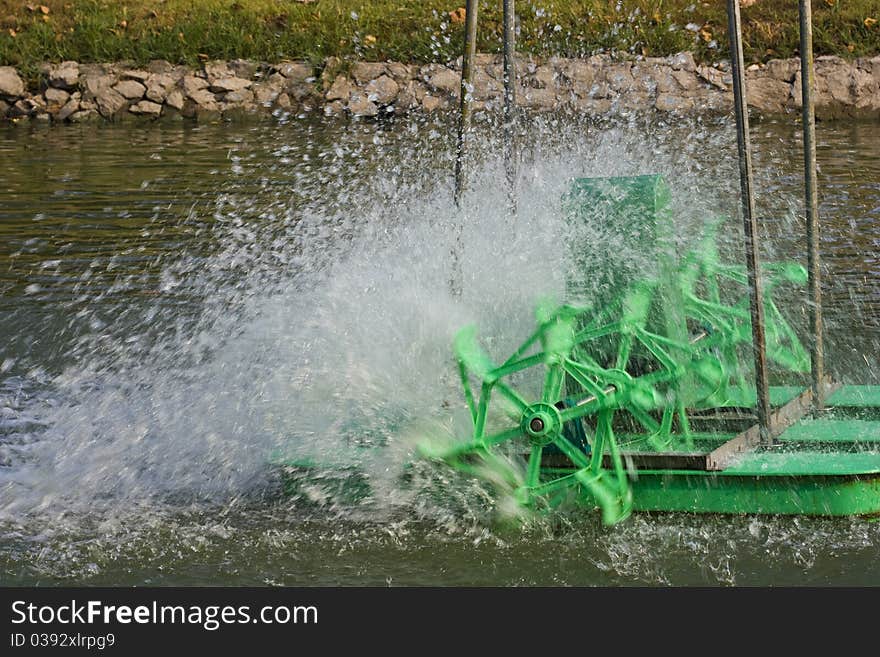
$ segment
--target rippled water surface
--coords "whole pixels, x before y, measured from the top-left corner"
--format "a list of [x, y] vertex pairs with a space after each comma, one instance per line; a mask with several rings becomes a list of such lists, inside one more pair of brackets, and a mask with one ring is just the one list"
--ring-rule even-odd
[[[524, 128], [518, 215], [509, 217], [494, 129], [481, 124], [463, 217], [463, 297], [448, 293], [457, 214], [450, 193], [454, 128], [443, 120], [331, 126], [292, 118], [271, 123], [40, 128], [0, 126], [0, 583], [369, 585], [880, 584], [880, 524], [869, 520], [637, 514], [615, 528], [602, 527], [596, 514], [574, 510], [518, 527], [497, 521], [499, 501], [478, 485], [426, 467], [404, 486], [400, 482], [419, 432], [447, 430], [459, 401], [449, 344], [456, 329], [475, 321], [492, 353], [505, 354], [528, 334], [536, 300], [563, 293], [572, 264], [567, 244], [586, 244], [586, 257], [604, 266], [640, 264], [616, 245], [607, 226], [571, 226], [562, 219], [560, 201], [573, 177], [663, 173], [672, 187], [678, 244], [692, 244], [706, 218], [735, 212], [738, 186], [732, 122], [724, 118], [670, 123], [634, 119], [598, 125], [545, 117]], [[839, 122], [818, 125], [828, 361], [838, 379], [880, 384], [880, 124]], [[800, 135], [794, 119], [753, 124], [759, 214], [765, 228], [764, 257], [804, 260]], [[359, 463], [373, 494], [361, 500], [335, 494], [334, 480], [307, 482], [294, 497], [284, 497], [269, 457], [278, 449], [330, 463]], [[727, 258], [738, 257], [739, 225], [731, 220], [722, 232]], [[802, 301], [795, 294], [782, 301], [797, 324], [804, 314]]]

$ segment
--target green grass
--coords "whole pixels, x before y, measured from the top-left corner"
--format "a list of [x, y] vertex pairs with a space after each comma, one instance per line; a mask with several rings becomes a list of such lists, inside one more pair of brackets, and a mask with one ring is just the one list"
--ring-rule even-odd
[[[331, 54], [345, 59], [394, 60], [410, 62], [449, 61], [461, 53], [462, 25], [449, 15], [464, 4], [463, 0], [98, 0], [0, 0], [0, 63], [34, 70], [40, 62], [72, 59], [81, 62], [129, 60], [141, 64], [155, 58], [190, 64], [206, 59], [248, 58], [272, 62], [287, 59], [307, 59], [318, 63]], [[601, 51], [618, 51], [657, 57], [691, 49], [703, 62], [725, 58], [727, 45], [725, 1], [719, 0], [523, 0], [517, 4], [521, 27], [518, 50], [539, 55], [582, 56]], [[814, 3], [814, 42], [816, 55], [835, 54], [847, 57], [880, 54], [880, 7], [877, 0], [818, 0]], [[743, 10], [744, 45], [749, 62], [797, 54], [797, 0], [760, 0]], [[501, 0], [481, 2], [479, 50], [489, 52], [500, 50]]]

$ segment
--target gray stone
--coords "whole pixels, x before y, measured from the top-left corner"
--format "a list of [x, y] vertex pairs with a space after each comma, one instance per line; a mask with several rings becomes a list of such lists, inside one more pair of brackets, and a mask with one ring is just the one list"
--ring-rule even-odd
[[95, 96], [97, 107], [101, 115], [108, 119], [112, 118], [127, 105], [127, 99], [113, 88], [102, 88]]
[[310, 64], [303, 62], [285, 62], [275, 67], [278, 73], [288, 80], [296, 82], [302, 82], [314, 76], [314, 69]]
[[20, 99], [13, 104], [8, 111], [8, 117], [15, 118], [28, 117], [37, 113], [39, 106], [30, 99]]
[[240, 59], [236, 59], [229, 62], [229, 67], [232, 71], [235, 77], [247, 79], [253, 79], [260, 67], [260, 64], [252, 60]]
[[723, 91], [728, 90], [728, 86], [725, 81], [725, 74], [718, 69], [708, 66], [702, 65], [698, 67], [697, 71], [700, 78], [717, 88]]
[[46, 101], [42, 95], [36, 95], [25, 98], [24, 100], [30, 103], [33, 107], [35, 112], [38, 111], [45, 111], [47, 107]]
[[75, 93], [62, 108], [56, 113], [55, 118], [58, 121], [64, 121], [74, 114], [76, 112], [80, 110], [80, 101]]
[[248, 88], [252, 85], [251, 81], [246, 79], [235, 77], [226, 77], [224, 78], [218, 78], [210, 83], [210, 90], [216, 93], [235, 92]]
[[659, 93], [655, 101], [655, 108], [660, 111], [667, 112], [683, 112], [693, 108], [694, 104], [694, 99], [673, 94]]
[[121, 72], [120, 77], [123, 79], [130, 79], [139, 81], [144, 82], [150, 78], [153, 74], [147, 71], [135, 69], [130, 70], [126, 70]]
[[704, 97], [699, 98], [699, 104], [702, 109], [713, 111], [721, 111], [725, 112], [730, 110], [733, 106], [733, 95], [731, 91], [725, 92], [714, 89], [709, 89]]
[[857, 104], [860, 100], [869, 98], [877, 93], [880, 82], [872, 75], [866, 71], [859, 68], [853, 67], [851, 71], [850, 88]]
[[556, 94], [554, 89], [548, 89], [522, 88], [517, 91], [517, 103], [525, 107], [537, 109], [552, 109], [556, 104]]
[[869, 115], [880, 108], [880, 80], [864, 70], [858, 68], [853, 70], [852, 75], [852, 89], [856, 99], [855, 106], [860, 109], [868, 111]]
[[683, 70], [679, 70], [673, 69], [671, 73], [672, 76], [683, 90], [688, 91], [692, 91], [698, 88], [699, 86], [698, 78], [694, 73]]
[[215, 61], [206, 62], [204, 65], [204, 71], [206, 79], [212, 84], [217, 80], [236, 76], [226, 61], [215, 60]]
[[202, 78], [188, 75], [182, 78], [181, 85], [186, 96], [191, 97], [195, 93], [205, 90], [208, 86], [208, 82]]
[[204, 88], [189, 94], [189, 98], [196, 104], [197, 110], [201, 111], [202, 110], [211, 112], [220, 110], [215, 95], [207, 89]]
[[546, 65], [537, 67], [532, 77], [535, 83], [535, 86], [540, 89], [549, 88], [556, 88], [556, 83], [557, 75], [553, 68]]
[[0, 118], [4, 118], [10, 108], [10, 104], [0, 98]]
[[587, 62], [579, 60], [575, 60], [564, 63], [561, 67], [562, 74], [566, 79], [570, 81], [575, 92], [580, 94], [579, 89], [588, 91], [592, 86], [596, 76], [596, 70], [594, 66]]
[[634, 84], [634, 79], [632, 73], [632, 66], [627, 62], [622, 64], [613, 64], [606, 68], [605, 74], [605, 78], [611, 89], [617, 92], [626, 92], [633, 88]]
[[138, 81], [131, 79], [126, 79], [113, 86], [113, 89], [125, 98], [129, 100], [137, 100], [142, 99], [146, 91], [146, 87]]
[[[395, 112], [401, 114], [418, 106], [422, 97], [424, 97], [424, 86], [417, 81], [411, 80], [401, 86], [395, 105]], [[421, 96], [417, 96], [417, 86], [421, 88]]]
[[[483, 67], [498, 64], [502, 61], [501, 55], [490, 53], [482, 53], [478, 52], [475, 56], [474, 61], [475, 66]], [[460, 68], [460, 57], [458, 65]]]
[[383, 75], [378, 78], [369, 82], [365, 88], [368, 99], [382, 106], [390, 105], [397, 98], [399, 91], [399, 85], [390, 76]]
[[331, 117], [340, 116], [344, 111], [344, 103], [340, 100], [335, 100], [325, 105], [323, 111], [326, 116], [333, 116]]
[[766, 63], [765, 70], [766, 74], [770, 77], [778, 80], [790, 83], [793, 81], [795, 75], [800, 69], [799, 61], [795, 59], [787, 59], [783, 60], [777, 59], [771, 59]]
[[0, 66], [0, 95], [9, 98], [16, 98], [25, 94], [25, 87], [23, 82], [14, 68], [9, 66]]
[[176, 84], [174, 77], [168, 74], [152, 74], [145, 82], [147, 88], [145, 96], [147, 99], [157, 103], [163, 103], [168, 93]]
[[100, 77], [106, 75], [115, 75], [112, 65], [102, 64], [90, 64], [84, 63], [79, 65], [80, 76], [81, 80], [80, 84], [82, 85], [82, 79], [90, 77]]
[[587, 96], [593, 98], [610, 98], [613, 94], [610, 85], [605, 81], [596, 81], [589, 90]]
[[276, 100], [276, 104], [279, 108], [287, 110], [287, 109], [291, 108], [292, 104], [290, 97], [287, 93], [281, 93]]
[[236, 105], [252, 105], [255, 98], [254, 93], [249, 89], [243, 89], [238, 91], [233, 91], [226, 93], [223, 97], [223, 102], [227, 104]]
[[[851, 94], [852, 78], [852, 66], [840, 57], [832, 56], [822, 56], [815, 59], [816, 105], [831, 106], [852, 105], [855, 101]], [[796, 103], [799, 107], [802, 103], [799, 88], [795, 96]], [[800, 75], [798, 71], [797, 80], [797, 86], [800, 87]]]
[[158, 117], [162, 111], [162, 105], [148, 100], [144, 100], [132, 105], [129, 109], [129, 111], [134, 114]]
[[256, 82], [252, 88], [255, 102], [267, 106], [271, 105], [277, 98], [281, 91], [279, 87], [269, 82]]
[[356, 92], [351, 95], [347, 106], [349, 111], [353, 116], [360, 117], [369, 117], [376, 116], [379, 112], [378, 106], [363, 93]]
[[359, 85], [363, 85], [372, 80], [386, 74], [386, 64], [377, 62], [359, 62], [351, 65], [351, 74], [354, 79]]
[[656, 94], [676, 94], [680, 92], [681, 88], [676, 77], [672, 74], [675, 72], [669, 65], [662, 65], [656, 67], [651, 73], [651, 78], [655, 85]]
[[338, 75], [342, 73], [342, 60], [334, 55], [325, 59], [323, 68], [320, 75], [321, 87], [325, 92], [331, 85]]
[[444, 67], [440, 67], [430, 75], [427, 81], [429, 86], [433, 89], [451, 94], [458, 97], [460, 93], [461, 77], [460, 73], [456, 72]]
[[502, 91], [502, 84], [488, 74], [484, 68], [479, 68], [474, 71], [473, 86], [473, 97], [480, 101], [485, 101], [494, 98], [500, 98]]
[[49, 84], [54, 87], [69, 90], [75, 88], [79, 80], [80, 74], [80, 68], [78, 62], [66, 61], [56, 67], [51, 69], [49, 75]]
[[586, 97], [582, 98], [578, 97], [575, 103], [575, 107], [579, 111], [589, 115], [601, 115], [608, 114], [612, 108], [612, 104], [611, 100], [603, 98], [598, 98]]
[[413, 80], [410, 89], [414, 96], [416, 100], [420, 103], [424, 97], [428, 94], [428, 89], [426, 85], [422, 82], [418, 80]]
[[275, 72], [268, 76], [265, 81], [266, 82], [276, 87], [280, 90], [286, 87], [288, 83], [287, 79], [279, 73]]
[[90, 75], [81, 78], [81, 86], [88, 97], [93, 98], [97, 97], [103, 91], [110, 88], [116, 83], [116, 79], [114, 75], [100, 73], [102, 74]]
[[342, 75], [338, 75], [325, 95], [326, 101], [340, 100], [347, 101], [351, 94], [353, 88], [348, 79]]
[[779, 113], [783, 112], [791, 94], [791, 83], [764, 76], [746, 75], [746, 92], [749, 106], [763, 112], [772, 113]]
[[147, 69], [150, 73], [157, 74], [171, 74], [175, 67], [171, 63], [166, 60], [153, 60], [148, 63]]
[[183, 110], [185, 99], [183, 92], [178, 89], [172, 89], [168, 94], [165, 100], [165, 104], [179, 111]]
[[46, 100], [47, 106], [53, 106], [57, 109], [66, 104], [71, 94], [64, 90], [50, 87], [45, 90], [44, 95]]
[[395, 62], [391, 62], [387, 64], [388, 74], [392, 76], [398, 83], [407, 82], [413, 77], [413, 71], [411, 67], [401, 63]]
[[69, 120], [72, 123], [90, 123], [98, 120], [100, 116], [97, 111], [90, 109], [77, 111], [70, 115]]
[[866, 70], [870, 70], [873, 76], [879, 80], [880, 80], [880, 55], [868, 59], [866, 67]]
[[431, 95], [426, 93], [421, 100], [423, 110], [429, 113], [431, 113], [443, 107], [444, 103], [443, 99]]
[[188, 118], [195, 118], [198, 112], [198, 106], [195, 101], [186, 97], [183, 103], [183, 107], [177, 112], [183, 117]]
[[696, 64], [692, 52], [681, 52], [667, 58], [668, 63], [674, 70], [682, 70], [690, 72], [696, 72]]
[[627, 110], [643, 110], [647, 108], [650, 108], [654, 100], [649, 94], [641, 91], [631, 91], [622, 95], [619, 102], [619, 108]]
[[291, 81], [288, 85], [286, 90], [289, 95], [298, 101], [303, 101], [311, 96], [315, 95], [315, 88], [311, 83], [305, 82], [299, 82], [299, 83]]

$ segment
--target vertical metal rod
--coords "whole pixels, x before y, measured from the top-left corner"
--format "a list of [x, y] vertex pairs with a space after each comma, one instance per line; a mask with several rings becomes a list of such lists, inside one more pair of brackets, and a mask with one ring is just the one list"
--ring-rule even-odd
[[769, 392], [769, 382], [767, 366], [763, 294], [758, 251], [758, 230], [754, 206], [748, 112], [745, 84], [739, 0], [727, 0], [728, 20], [737, 134], [741, 193], [742, 217], [744, 230], [746, 262], [748, 275], [757, 401], [757, 413], [762, 443], [769, 444], [772, 440], [769, 428], [770, 411]]
[[460, 92], [460, 118], [458, 136], [457, 154], [455, 164], [455, 204], [460, 207], [462, 196], [466, 186], [466, 173], [465, 168], [466, 146], [471, 126], [473, 90], [473, 64], [476, 53], [476, 46], [478, 7], [478, 0], [467, 0], [466, 9]]
[[822, 306], [820, 280], [819, 221], [816, 175], [815, 117], [814, 104], [814, 72], [812, 36], [811, 4], [809, 0], [799, 0], [802, 107], [802, 119], [804, 151], [805, 208], [808, 255], [809, 320], [812, 334], [811, 351], [811, 381], [814, 412], [821, 411], [824, 406], [824, 359]]
[[508, 187], [510, 210], [513, 215], [516, 211], [516, 192], [515, 188], [517, 169], [517, 153], [515, 145], [516, 123], [516, 99], [515, 94], [516, 80], [515, 57], [515, 0], [503, 0], [503, 73], [504, 95], [504, 152], [505, 168]]
[[[471, 128], [473, 90], [473, 65], [476, 53], [476, 44], [478, 9], [478, 0], [467, 0], [466, 7], [460, 94], [460, 117], [456, 158], [455, 162], [454, 201], [457, 208], [461, 209], [463, 196], [466, 185], [466, 148]], [[462, 277], [460, 255], [463, 245], [462, 239], [463, 219], [460, 215], [453, 226], [454, 236], [452, 251], [452, 275], [450, 286], [453, 296], [460, 297], [462, 290]]]

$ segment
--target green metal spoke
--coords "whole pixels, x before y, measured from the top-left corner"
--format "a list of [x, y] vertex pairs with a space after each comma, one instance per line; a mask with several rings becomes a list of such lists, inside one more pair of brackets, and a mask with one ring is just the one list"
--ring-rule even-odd
[[561, 435], [555, 438], [554, 443], [572, 462], [575, 466], [583, 468], [589, 466], [589, 461], [584, 453], [570, 442], [568, 439]]
[[523, 397], [519, 395], [516, 391], [506, 384], [499, 382], [494, 385], [499, 393], [507, 399], [514, 403], [520, 413], [526, 410], [529, 406]]
[[477, 411], [476, 404], [470, 383], [467, 368], [463, 362], [459, 361], [458, 367], [466, 402], [472, 418], [472, 422], [476, 423]]
[[480, 446], [487, 447], [505, 442], [511, 440], [522, 437], [522, 432], [520, 427], [514, 428], [499, 432], [486, 437], [480, 442]]
[[491, 373], [492, 378], [496, 379], [504, 377], [543, 363], [546, 358], [545, 354], [541, 352], [494, 369]]
[[621, 322], [615, 322], [598, 328], [590, 329], [586, 329], [576, 333], [574, 339], [576, 343], [581, 343], [593, 340], [613, 334], [618, 333], [621, 329]]
[[573, 472], [564, 476], [559, 477], [551, 481], [539, 485], [532, 489], [532, 494], [536, 496], [545, 496], [565, 489], [569, 489], [573, 486], [578, 484], [578, 480]]
[[474, 438], [478, 441], [483, 437], [488, 409], [488, 405], [492, 390], [493, 384], [484, 381], [481, 389], [481, 393], [477, 408], [477, 412], [474, 422]]
[[543, 455], [543, 447], [539, 445], [533, 445], [529, 457], [526, 479], [526, 485], [530, 488], [534, 488], [538, 486], [540, 482], [542, 457]]
[[564, 380], [564, 366], [560, 363], [548, 365], [542, 393], [541, 401], [548, 404], [554, 404], [560, 400], [562, 388]]

